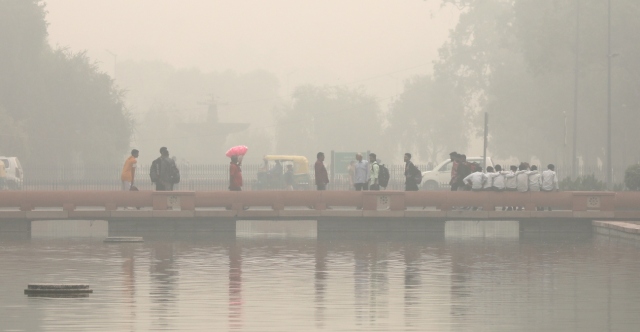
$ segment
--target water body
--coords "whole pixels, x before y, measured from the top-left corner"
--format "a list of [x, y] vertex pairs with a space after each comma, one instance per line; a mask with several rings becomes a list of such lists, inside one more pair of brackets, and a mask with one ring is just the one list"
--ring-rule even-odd
[[[145, 242], [138, 244], [103, 244], [108, 229], [105, 222], [34, 222], [32, 239], [2, 237], [0, 245], [0, 331], [144, 331], [148, 330], [199, 331], [540, 331], [636, 331], [640, 321], [640, 245], [589, 233], [520, 237], [516, 222], [448, 222], [445, 236], [346, 234], [316, 234], [314, 222], [247, 222], [238, 222], [237, 237], [211, 239], [198, 234], [145, 237]], [[23, 294], [27, 283], [89, 283], [95, 293], [83, 298], [53, 298], [29, 297]]]

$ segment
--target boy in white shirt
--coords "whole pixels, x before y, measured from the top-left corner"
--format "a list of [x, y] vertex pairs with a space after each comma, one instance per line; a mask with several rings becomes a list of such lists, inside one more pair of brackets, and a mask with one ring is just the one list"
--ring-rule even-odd
[[504, 171], [503, 174], [505, 181], [505, 190], [508, 191], [516, 191], [517, 189], [516, 171], [518, 170], [517, 166], [513, 165], [511, 165], [509, 171]]
[[464, 184], [470, 186], [472, 191], [480, 191], [482, 190], [484, 185], [487, 180], [487, 176], [482, 172], [482, 168], [478, 167], [477, 171], [473, 173], [470, 174], [463, 179]]
[[529, 172], [529, 167], [528, 163], [523, 162], [519, 165], [519, 169], [516, 173], [515, 171], [516, 179], [516, 188], [518, 192], [526, 192], [530, 189], [528, 187], [529, 181], [529, 177], [527, 172]]
[[496, 165], [495, 168], [495, 172], [488, 172], [491, 167], [487, 167], [487, 173], [488, 181], [486, 181], [491, 183], [490, 188], [490, 190], [495, 191], [503, 191], [505, 188], [505, 179], [504, 175], [502, 171], [501, 165]]
[[548, 164], [548, 169], [542, 172], [542, 176], [541, 183], [542, 181], [541, 190], [547, 192], [555, 191], [559, 191], [559, 185], [556, 172], [554, 171], [556, 167], [552, 164]]
[[[509, 171], [504, 171], [503, 173], [505, 185], [505, 190], [508, 191], [517, 191], [517, 185], [516, 172], [518, 169], [518, 167], [514, 165], [511, 165]], [[506, 210], [508, 211], [515, 210], [515, 207], [509, 206]]]
[[493, 180], [492, 182], [493, 177], [490, 175], [494, 174], [494, 170], [492, 166], [488, 166], [486, 169], [486, 174], [485, 172], [486, 180], [485, 182], [484, 182], [482, 190], [485, 191], [493, 191], [492, 185], [493, 187]]
[[541, 185], [541, 175], [538, 171], [536, 165], [532, 165], [530, 171], [527, 172], [528, 176], [529, 183], [528, 185], [529, 191], [540, 191]]
[[[545, 192], [559, 191], [559, 185], [556, 172], [555, 171], [555, 167], [553, 164], [549, 164], [548, 169], [542, 172], [541, 181], [542, 182], [541, 189], [544, 193]], [[551, 207], [549, 206], [546, 208], [551, 212]], [[541, 209], [544, 210], [544, 208]]]

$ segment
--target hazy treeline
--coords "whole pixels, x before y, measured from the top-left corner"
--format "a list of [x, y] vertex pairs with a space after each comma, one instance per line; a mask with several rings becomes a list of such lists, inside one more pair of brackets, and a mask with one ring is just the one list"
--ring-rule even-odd
[[[490, 114], [490, 150], [497, 159], [513, 156], [524, 161], [535, 155], [541, 160], [571, 163], [575, 92], [577, 91], [577, 154], [588, 166], [606, 160], [607, 82], [607, 58], [611, 56], [612, 155], [614, 167], [623, 167], [639, 160], [640, 152], [636, 147], [640, 134], [636, 127], [640, 120], [640, 64], [637, 60], [640, 55], [637, 33], [640, 29], [640, 2], [633, 0], [611, 0], [611, 54], [607, 54], [607, 0], [575, 0], [571, 1], [539, 0], [444, 0], [448, 4], [454, 4], [463, 10], [459, 22], [450, 35], [450, 40], [440, 49], [440, 58], [435, 64], [434, 70], [437, 77], [448, 77], [462, 93], [458, 95], [468, 109], [477, 109]], [[479, 116], [471, 119], [477, 129], [482, 127], [482, 121]]]
[[[142, 163], [149, 162], [163, 144], [183, 162], [195, 163], [222, 162], [225, 149], [241, 143], [250, 147], [249, 160], [256, 163], [263, 154], [298, 154], [313, 160], [317, 151], [376, 151], [386, 164], [400, 164], [403, 152], [412, 152], [419, 163], [439, 162], [453, 150], [477, 156], [482, 151], [469, 151], [469, 141], [481, 135], [484, 111], [490, 114], [490, 154], [497, 160], [515, 159], [529, 161], [533, 158], [567, 166], [571, 164], [574, 105], [577, 95], [577, 154], [587, 166], [596, 165], [606, 159], [607, 57], [612, 59], [613, 166], [627, 165], [639, 160], [640, 152], [633, 146], [640, 138], [640, 132], [635, 127], [640, 121], [640, 46], [635, 35], [640, 29], [640, 3], [633, 0], [612, 0], [612, 52], [607, 55], [607, 0], [443, 0], [443, 5], [454, 5], [460, 9], [460, 20], [439, 52], [432, 74], [404, 79], [402, 92], [391, 98], [379, 99], [362, 87], [297, 85], [290, 96], [281, 96], [278, 76], [263, 69], [241, 74], [233, 71], [204, 72], [197, 69], [179, 69], [158, 61], [122, 61], [117, 63], [117, 85], [82, 53], [75, 54], [48, 46], [44, 2], [35, 0], [1, 0], [0, 11], [0, 153], [20, 156], [26, 162], [43, 164], [120, 162], [132, 146], [141, 150]], [[210, 104], [216, 104], [218, 113], [210, 113]]]
[[26, 163], [38, 163], [53, 166], [74, 161], [98, 164], [120, 155], [128, 148], [133, 126], [130, 115], [124, 105], [122, 93], [114, 85], [111, 77], [98, 71], [95, 65], [82, 53], [73, 53], [63, 49], [50, 47], [47, 40], [46, 8], [40, 0], [1, 0], [0, 8], [0, 154], [19, 156]]

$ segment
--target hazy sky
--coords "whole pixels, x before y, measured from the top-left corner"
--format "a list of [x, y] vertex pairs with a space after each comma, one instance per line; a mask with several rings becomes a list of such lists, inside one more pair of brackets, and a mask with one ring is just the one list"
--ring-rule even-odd
[[197, 67], [205, 71], [234, 70], [240, 72], [262, 69], [272, 72], [280, 77], [283, 93], [300, 83], [362, 85], [370, 92], [383, 99], [399, 92], [402, 79], [413, 75], [428, 73], [440, 47], [457, 20], [457, 10], [450, 8], [441, 8], [439, 0], [275, 0], [247, 1], [185, 0], [179, 1], [135, 0], [47, 0], [50, 44], [69, 47], [73, 51], [86, 50], [91, 58], [95, 59], [106, 72], [113, 73], [114, 57], [107, 50], [117, 55], [117, 60], [161, 60], [178, 67]]

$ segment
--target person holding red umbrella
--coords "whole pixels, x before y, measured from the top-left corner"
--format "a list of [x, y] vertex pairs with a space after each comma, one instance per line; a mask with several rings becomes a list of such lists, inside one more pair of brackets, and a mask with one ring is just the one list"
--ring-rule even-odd
[[229, 191], [240, 191], [243, 184], [242, 177], [242, 172], [240, 167], [241, 165], [241, 161], [239, 161], [239, 157], [237, 155], [233, 155], [231, 158], [229, 173], [230, 175], [230, 180]]

